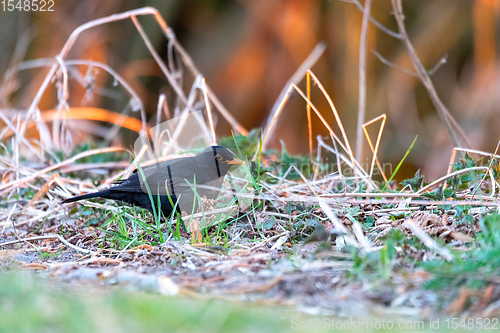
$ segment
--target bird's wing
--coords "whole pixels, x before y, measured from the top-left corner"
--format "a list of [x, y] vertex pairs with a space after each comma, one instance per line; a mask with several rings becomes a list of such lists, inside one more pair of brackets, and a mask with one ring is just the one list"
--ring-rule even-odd
[[[187, 157], [185, 158], [180, 158], [162, 162], [143, 168], [143, 172], [147, 180], [146, 182], [141, 181], [142, 177], [141, 172], [136, 171], [127, 179], [119, 181], [117, 186], [111, 187], [111, 190], [140, 193], [148, 192], [148, 187], [152, 194], [157, 194], [164, 195], [168, 193], [173, 193], [178, 194], [190, 191], [189, 183], [193, 184], [194, 174], [197, 167], [194, 158]], [[147, 183], [147, 187], [144, 184]]]
[[184, 179], [176, 177], [166, 179], [162, 179], [152, 176], [148, 176], [145, 172], [147, 181], [141, 181], [142, 176], [138, 173], [135, 173], [125, 180], [120, 183], [119, 185], [111, 187], [110, 190], [116, 191], [120, 191], [138, 193], [148, 193], [148, 187], [152, 194], [158, 194], [163, 195], [167, 194], [167, 190], [171, 194], [175, 193], [179, 194], [188, 191], [189, 187]]
[[[144, 167], [143, 170], [145, 170], [156, 166], [157, 165], [165, 166], [168, 165], [174, 164], [180, 160], [183, 160], [191, 158], [192, 157], [179, 157], [181, 158], [177, 158], [164, 161], [151, 165]], [[137, 168], [133, 170], [133, 173], [138, 173], [138, 169]]]
[[[196, 186], [198, 193], [202, 193], [208, 197], [212, 196], [213, 187], [221, 187], [223, 177], [218, 177], [215, 166], [204, 163], [200, 164], [200, 160], [193, 157], [186, 157], [162, 162], [143, 168], [143, 172], [146, 177], [149, 190], [153, 194], [165, 195], [168, 193], [177, 195], [183, 193], [187, 193], [192, 192], [192, 186]], [[140, 193], [146, 193], [149, 191], [142, 180], [141, 172], [135, 172], [127, 179], [122, 181], [110, 190]], [[212, 188], [206, 189], [207, 186]]]
[[[128, 180], [133, 181], [134, 179], [129, 179], [133, 177], [128, 177], [130, 178], [116, 180], [111, 183], [114, 185], [119, 185], [124, 183], [128, 181]], [[161, 162], [159, 163], [166, 163], [168, 164], [173, 163], [178, 160], [182, 159], [184, 158], [175, 158], [177, 159], [173, 159]], [[155, 166], [156, 164], [148, 166], [147, 166], [143, 168], [143, 171], [151, 168]], [[133, 170], [132, 175], [132, 176], [135, 174], [140, 174], [140, 172], [138, 172], [138, 168], [137, 168]], [[132, 186], [134, 185], [136, 184], [132, 184]]]

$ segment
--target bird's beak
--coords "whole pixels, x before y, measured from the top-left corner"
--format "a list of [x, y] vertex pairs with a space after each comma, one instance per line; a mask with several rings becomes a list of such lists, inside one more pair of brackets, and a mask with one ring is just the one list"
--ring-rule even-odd
[[245, 163], [245, 162], [239, 159], [235, 158], [231, 160], [226, 162], [227, 164], [234, 165], [241, 165]]

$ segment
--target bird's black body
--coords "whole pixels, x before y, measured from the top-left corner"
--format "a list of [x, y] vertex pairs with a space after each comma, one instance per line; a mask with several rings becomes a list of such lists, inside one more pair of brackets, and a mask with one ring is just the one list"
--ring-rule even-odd
[[219, 146], [210, 146], [197, 156], [180, 158], [159, 163], [143, 168], [142, 172], [135, 170], [131, 176], [108, 189], [94, 193], [78, 196], [64, 200], [62, 203], [68, 203], [98, 197], [110, 199], [135, 205], [146, 209], [153, 213], [157, 208], [158, 199], [160, 202], [160, 208], [164, 216], [169, 216], [175, 205], [178, 212], [185, 211], [190, 214], [199, 207], [199, 198], [205, 197], [209, 199], [217, 198], [224, 177], [232, 166], [242, 164], [241, 160], [236, 159], [226, 148]]
[[[109, 189], [89, 194], [78, 196], [63, 200], [62, 203], [69, 203], [81, 200], [94, 198], [98, 197], [126, 203], [147, 209], [149, 211], [153, 214], [153, 207], [156, 210], [158, 200], [158, 196], [153, 194], [150, 199], [149, 193], [139, 192], [133, 192], [120, 189], [120, 184]], [[159, 195], [161, 210], [165, 216], [169, 216], [173, 209], [173, 208], [167, 195]], [[174, 206], [177, 201], [177, 197], [175, 195], [171, 195], [172, 202]], [[180, 212], [179, 205], [176, 209]], [[153, 205], [151, 202], [151, 198], [153, 199]]]

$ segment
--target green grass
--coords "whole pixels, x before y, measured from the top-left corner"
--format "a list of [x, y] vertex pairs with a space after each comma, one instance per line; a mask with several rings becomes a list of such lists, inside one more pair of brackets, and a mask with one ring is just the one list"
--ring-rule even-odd
[[464, 287], [474, 289], [480, 289], [485, 288], [489, 284], [495, 281], [500, 274], [500, 216], [497, 212], [482, 217], [479, 223], [481, 231], [476, 233], [477, 240], [468, 251], [456, 253], [455, 260], [451, 262], [439, 261], [433, 261], [421, 264], [425, 269], [432, 273], [434, 277], [425, 284], [428, 288], [438, 289], [453, 287]]
[[235, 304], [219, 301], [210, 301], [181, 298], [172, 298], [136, 292], [126, 292], [114, 289], [77, 287], [71, 289], [55, 285], [30, 273], [5, 273], [0, 273], [0, 309], [2, 320], [0, 320], [0, 332], [165, 332], [174, 331], [197, 332], [259, 332], [263, 331], [286, 332], [289, 326], [290, 320], [278, 310], [248, 307], [243, 304]]
[[[307, 316], [289, 308], [280, 307], [258, 306], [243, 302], [197, 299], [182, 297], [167, 297], [139, 292], [129, 292], [114, 288], [98, 287], [94, 285], [84, 286], [57, 285], [30, 272], [4, 272], [0, 272], [0, 332], [70, 332], [74, 333], [85, 332], [194, 332], [312, 332], [333, 331], [324, 324], [339, 321], [345, 323], [352, 321], [357, 322], [359, 318], [317, 317]], [[390, 329], [372, 329], [364, 327], [350, 328], [348, 332], [394, 332]], [[413, 319], [384, 318], [384, 322], [392, 321], [396, 323], [402, 320], [409, 324], [414, 323]], [[425, 328], [422, 332], [437, 332], [428, 328], [428, 321], [424, 320]], [[441, 318], [440, 332], [445, 328], [444, 318]], [[373, 322], [377, 321], [382, 322], [381, 318], [372, 318]], [[404, 332], [417, 332], [414, 330], [398, 330]], [[463, 332], [460, 328], [453, 332]]]
[[402, 165], [404, 161], [412, 149], [418, 137], [419, 136], [416, 136], [412, 143], [399, 163], [394, 171], [391, 175], [388, 181], [386, 182], [381, 191], [383, 192], [387, 187], [389, 185], [390, 185], [393, 179]]

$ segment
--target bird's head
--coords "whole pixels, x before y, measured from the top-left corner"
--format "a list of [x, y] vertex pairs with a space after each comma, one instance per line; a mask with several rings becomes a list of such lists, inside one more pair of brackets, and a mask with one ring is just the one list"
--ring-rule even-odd
[[232, 153], [227, 149], [221, 146], [209, 146], [202, 151], [198, 156], [202, 159], [205, 164], [210, 167], [214, 167], [214, 171], [216, 170], [219, 177], [224, 176], [229, 170], [233, 166], [240, 165], [244, 164], [244, 161], [234, 157]]

